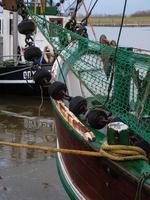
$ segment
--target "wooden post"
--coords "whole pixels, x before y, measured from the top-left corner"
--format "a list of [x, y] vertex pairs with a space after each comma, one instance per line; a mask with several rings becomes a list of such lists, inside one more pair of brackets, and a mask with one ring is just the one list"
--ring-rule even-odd
[[37, 13], [37, 8], [36, 10], [37, 2], [38, 1], [34, 0], [34, 15], [38, 14]]
[[41, 9], [41, 14], [45, 14], [46, 10], [46, 0], [41, 0], [41, 7], [40, 5]]

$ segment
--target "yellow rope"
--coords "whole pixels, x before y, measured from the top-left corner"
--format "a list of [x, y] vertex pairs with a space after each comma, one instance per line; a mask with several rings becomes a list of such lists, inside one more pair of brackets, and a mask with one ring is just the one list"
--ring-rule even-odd
[[67, 154], [82, 155], [89, 156], [104, 157], [109, 158], [109, 159], [118, 161], [133, 160], [142, 159], [148, 161], [146, 154], [144, 150], [138, 147], [133, 146], [117, 145], [109, 145], [105, 143], [103, 144], [99, 152], [89, 151], [74, 150], [68, 149], [57, 148], [44, 146], [33, 145], [14, 143], [10, 142], [0, 141], [0, 145], [10, 146], [15, 147], [22, 148], [26, 148], [30, 149], [39, 150], [52, 153], [56, 153], [58, 152]]
[[109, 151], [116, 150], [122, 150], [131, 151], [129, 150], [134, 151], [140, 152], [138, 153], [146, 156], [146, 154], [144, 150], [142, 148], [135, 146], [120, 145], [109, 145], [106, 143], [105, 142], [102, 146], [104, 150], [111, 150]]

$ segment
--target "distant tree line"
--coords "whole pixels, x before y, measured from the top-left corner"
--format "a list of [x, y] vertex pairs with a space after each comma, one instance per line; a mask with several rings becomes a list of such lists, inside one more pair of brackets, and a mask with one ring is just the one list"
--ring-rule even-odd
[[[146, 10], [148, 11], [138, 11], [130, 15], [132, 17], [143, 17], [146, 16], [144, 17], [150, 16], [150, 10]], [[90, 17], [97, 18], [101, 18], [110, 17], [108, 18], [115, 17], [121, 17], [122, 15], [123, 14], [118, 14], [114, 15], [108, 14], [110, 15], [104, 14], [105, 15], [95, 14], [94, 16], [94, 14]], [[82, 17], [81, 18], [85, 16], [81, 14], [79, 14], [78, 17]]]
[[150, 16], [150, 10], [146, 11], [138, 11], [131, 15], [131, 16], [135, 17], [146, 16]]
[[[110, 15], [104, 14], [105, 15], [97, 14], [92, 14], [91, 17], [95, 18], [99, 18], [112, 17], [121, 17], [121, 14]], [[79, 14], [78, 17], [85, 17], [85, 15], [81, 14]]]

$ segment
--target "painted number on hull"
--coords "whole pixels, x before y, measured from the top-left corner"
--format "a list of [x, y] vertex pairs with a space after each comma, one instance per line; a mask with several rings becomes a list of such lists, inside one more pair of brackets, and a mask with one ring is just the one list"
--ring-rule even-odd
[[27, 80], [31, 80], [35, 72], [36, 71], [24, 71], [23, 74], [23, 79]]

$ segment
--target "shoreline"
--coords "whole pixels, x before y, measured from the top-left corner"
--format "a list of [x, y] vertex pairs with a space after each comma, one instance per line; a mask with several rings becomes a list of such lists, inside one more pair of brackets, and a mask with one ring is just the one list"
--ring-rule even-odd
[[[88, 21], [88, 25], [97, 26], [104, 26], [115, 27], [119, 27], [121, 23], [121, 17], [114, 16], [108, 17], [110, 16], [102, 17], [91, 16]], [[125, 17], [124, 20], [124, 25], [122, 26], [127, 27], [150, 27], [150, 17], [143, 16], [145, 17]], [[83, 19], [80, 17], [78, 17], [78, 20], [80, 21]]]
[[[120, 24], [90, 24], [93, 26], [99, 27], [97, 26], [102, 27], [120, 27]], [[124, 24], [123, 27], [150, 27], [150, 24]], [[88, 26], [90, 25], [89, 23]]]

